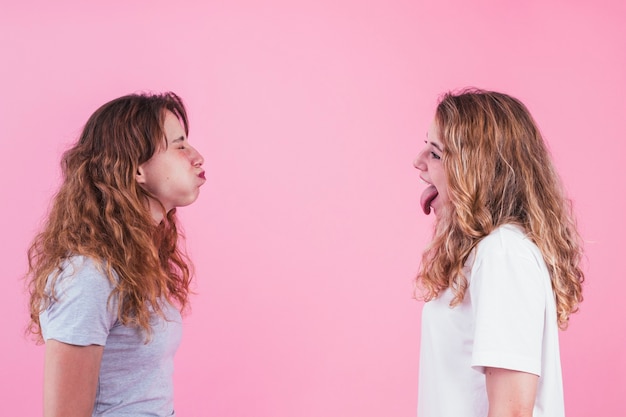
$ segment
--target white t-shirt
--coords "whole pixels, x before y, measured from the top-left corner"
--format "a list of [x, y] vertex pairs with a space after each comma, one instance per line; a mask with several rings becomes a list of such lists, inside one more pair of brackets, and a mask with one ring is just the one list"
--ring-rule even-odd
[[469, 284], [463, 302], [453, 308], [449, 305], [453, 295], [450, 289], [445, 290], [439, 297], [426, 303], [423, 308], [418, 401], [418, 417], [487, 417], [488, 405], [484, 367], [494, 367], [515, 370], [540, 375], [532, 417], [564, 417], [564, 406], [555, 299], [548, 270], [537, 246], [515, 225], [503, 225], [480, 241], [464, 268]]

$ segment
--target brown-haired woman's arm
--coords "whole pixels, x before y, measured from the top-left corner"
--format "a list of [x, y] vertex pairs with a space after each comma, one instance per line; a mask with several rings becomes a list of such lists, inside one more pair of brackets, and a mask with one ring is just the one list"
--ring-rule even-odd
[[51, 339], [46, 342], [44, 373], [44, 417], [91, 417], [94, 405], [98, 381], [99, 370], [104, 347], [99, 345], [79, 346], [68, 344]]
[[489, 404], [489, 412], [488, 417], [532, 417], [537, 390], [538, 376], [529, 373], [499, 368], [485, 367], [486, 386]]

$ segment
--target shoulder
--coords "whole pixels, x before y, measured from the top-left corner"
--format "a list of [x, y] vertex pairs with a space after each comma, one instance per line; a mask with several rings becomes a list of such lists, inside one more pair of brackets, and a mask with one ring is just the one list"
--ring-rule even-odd
[[[115, 283], [111, 281], [107, 272], [106, 266], [101, 262], [86, 256], [80, 255], [74, 255], [64, 260], [59, 267], [57, 279], [54, 281], [56, 290], [64, 291], [71, 287], [86, 287], [110, 292], [115, 287]], [[115, 272], [113, 272], [113, 280], [117, 279]]]
[[115, 279], [110, 279], [106, 269], [101, 262], [82, 256], [71, 256], [63, 261], [59, 268], [58, 274], [49, 280], [47, 290], [51, 297], [50, 302], [40, 314], [40, 321], [44, 340], [53, 339], [66, 343], [82, 346], [94, 344], [105, 345], [110, 330], [115, 324], [117, 319], [118, 303], [117, 297], [111, 297], [116, 286]]
[[534, 258], [538, 252], [538, 248], [526, 234], [524, 230], [519, 226], [511, 224], [505, 224], [497, 228], [481, 240], [477, 246], [477, 255], [493, 252], [507, 252], [516, 253], [520, 255], [525, 255]]
[[[499, 227], [479, 242], [475, 251], [475, 255], [469, 270], [470, 291], [474, 299], [499, 299], [510, 300], [516, 297], [521, 299], [524, 293], [529, 298], [549, 292], [544, 290], [550, 288], [550, 276], [541, 252], [537, 246], [526, 234], [522, 228], [508, 224]], [[537, 297], [536, 302], [539, 302], [541, 297]]]
[[474, 269], [480, 266], [485, 262], [494, 263], [501, 263], [505, 261], [519, 266], [526, 265], [531, 265], [536, 268], [542, 269], [546, 268], [542, 253], [536, 244], [528, 237], [523, 229], [519, 226], [511, 224], [505, 224], [497, 228], [479, 242], [474, 252], [471, 257], [471, 263]]

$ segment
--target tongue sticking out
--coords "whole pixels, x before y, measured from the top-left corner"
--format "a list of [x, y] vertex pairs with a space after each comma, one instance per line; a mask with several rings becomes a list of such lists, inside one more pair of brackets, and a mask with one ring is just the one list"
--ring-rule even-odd
[[434, 199], [438, 196], [438, 191], [434, 185], [430, 185], [430, 186], [426, 188], [421, 197], [420, 203], [425, 214], [430, 214], [431, 210], [431, 204]]

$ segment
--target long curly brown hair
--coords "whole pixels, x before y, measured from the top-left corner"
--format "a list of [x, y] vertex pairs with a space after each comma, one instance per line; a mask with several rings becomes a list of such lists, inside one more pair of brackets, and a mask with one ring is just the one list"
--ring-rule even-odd
[[571, 313], [576, 312], [582, 299], [582, 284], [585, 276], [579, 266], [582, 255], [582, 244], [572, 212], [571, 201], [565, 197], [563, 189], [539, 130], [528, 110], [519, 100], [504, 94], [476, 89], [467, 89], [456, 93], [447, 93], [441, 99], [436, 110], [435, 123], [444, 148], [442, 157], [450, 201], [438, 216], [433, 239], [424, 252], [417, 280], [418, 288], [422, 288], [425, 301], [435, 298], [445, 289], [451, 288], [454, 295], [451, 306], [457, 305], [463, 300], [468, 284], [463, 268], [471, 252], [481, 240], [496, 228], [507, 223], [521, 225], [529, 238], [540, 248], [549, 271], [556, 299], [558, 323], [561, 328], [566, 328]]
[[30, 294], [30, 323], [28, 330], [42, 342], [39, 314], [55, 299], [54, 291], [50, 291], [59, 275], [64, 261], [73, 256], [81, 255], [93, 259], [116, 287], [110, 297], [118, 297], [118, 318], [124, 325], [135, 326], [144, 330], [149, 339], [151, 332], [150, 317], [153, 312], [162, 316], [161, 302], [164, 298], [174, 303], [183, 311], [188, 303], [191, 263], [180, 248], [175, 209], [166, 213], [163, 207], [164, 218], [157, 226], [146, 203], [152, 196], [136, 182], [136, 173], [139, 165], [149, 160], [157, 150], [167, 145], [163, 128], [164, 120], [167, 110], [177, 116], [188, 134], [188, 122], [186, 110], [182, 101], [176, 94], [169, 92], [161, 94], [134, 94], [118, 98], [103, 105], [89, 118], [77, 143], [63, 154], [61, 163], [63, 178], [61, 186], [54, 198], [43, 229], [34, 239], [28, 251], [29, 270], [26, 277]]

